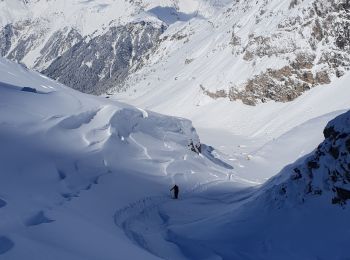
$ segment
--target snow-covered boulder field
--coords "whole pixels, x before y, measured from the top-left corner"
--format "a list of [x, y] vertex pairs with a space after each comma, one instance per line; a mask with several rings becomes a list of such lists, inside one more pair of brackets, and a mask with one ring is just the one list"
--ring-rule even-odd
[[115, 212], [126, 207], [136, 201], [155, 196], [160, 199], [171, 200], [169, 189], [175, 182], [181, 186], [180, 196], [204, 183], [227, 178], [228, 166], [218, 163], [207, 155], [200, 154], [201, 146], [198, 135], [189, 120], [160, 115], [104, 98], [86, 95], [64, 86], [22, 66], [1, 58], [0, 65], [0, 259], [7, 259], [107, 259], [151, 259], [155, 257], [133, 244], [115, 222]]

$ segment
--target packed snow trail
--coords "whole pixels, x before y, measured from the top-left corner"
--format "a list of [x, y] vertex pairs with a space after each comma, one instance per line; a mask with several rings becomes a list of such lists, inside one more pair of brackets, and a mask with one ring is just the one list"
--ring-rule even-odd
[[[169, 259], [175, 255], [177, 259], [189, 259], [189, 253], [183, 251], [180, 242], [176, 238], [172, 236], [171, 228], [174, 226], [183, 225], [195, 222], [208, 217], [219, 209], [223, 210], [227, 205], [234, 203], [238, 204], [250, 197], [255, 188], [244, 186], [237, 188], [237, 183], [229, 182], [225, 180], [217, 180], [197, 185], [190, 190], [181, 193], [178, 200], [173, 199], [172, 196], [152, 196], [141, 199], [132, 203], [127, 206], [117, 210], [114, 217], [116, 225], [123, 229], [126, 235], [136, 244], [153, 254], [162, 258]], [[204, 254], [198, 254], [197, 257], [201, 258], [214, 257], [220, 257], [214, 253], [204, 250]], [[227, 187], [233, 188], [228, 191]]]

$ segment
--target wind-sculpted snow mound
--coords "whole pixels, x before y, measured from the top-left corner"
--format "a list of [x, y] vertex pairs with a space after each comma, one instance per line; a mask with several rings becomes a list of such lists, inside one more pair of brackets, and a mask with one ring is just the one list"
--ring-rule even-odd
[[201, 146], [198, 135], [189, 120], [165, 116], [100, 97], [86, 95], [66, 87], [39, 74], [30, 71], [21, 65], [0, 58], [0, 144], [0, 217], [7, 220], [0, 223], [0, 238], [3, 243], [0, 247], [0, 255], [8, 259], [24, 259], [30, 251], [34, 259], [43, 259], [48, 255], [54, 259], [153, 259], [151, 255], [132, 244], [115, 225], [114, 216], [116, 208], [122, 208], [137, 200], [150, 196], [161, 196], [166, 200], [170, 199], [169, 188], [175, 183], [179, 184], [182, 192], [208, 181], [227, 178], [227, 169], [200, 154]]

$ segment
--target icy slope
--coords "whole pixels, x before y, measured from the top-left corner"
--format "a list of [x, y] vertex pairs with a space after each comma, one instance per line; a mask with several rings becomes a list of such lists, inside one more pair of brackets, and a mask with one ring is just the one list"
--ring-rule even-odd
[[123, 209], [135, 201], [154, 196], [163, 200], [170, 200], [169, 189], [174, 182], [180, 184], [182, 195], [203, 184], [227, 178], [228, 167], [219, 164], [211, 158], [196, 154], [201, 147], [198, 136], [188, 120], [160, 115], [107, 99], [82, 94], [4, 59], [0, 59], [0, 126], [0, 173], [0, 256], [5, 259], [24, 259], [29, 255], [36, 259], [64, 259], [151, 259], [155, 258], [134, 245], [115, 224], [114, 216], [116, 209]]

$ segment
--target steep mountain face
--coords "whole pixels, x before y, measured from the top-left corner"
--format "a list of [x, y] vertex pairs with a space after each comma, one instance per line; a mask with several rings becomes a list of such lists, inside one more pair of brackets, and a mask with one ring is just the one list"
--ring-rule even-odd
[[84, 38], [77, 43], [52, 62], [48, 68], [43, 71], [44, 74], [61, 82], [69, 86], [75, 86], [74, 88], [86, 93], [102, 94], [111, 88], [117, 86], [122, 86], [126, 77], [134, 71], [141, 67], [149, 52], [156, 47], [159, 36], [164, 30], [164, 26], [157, 28], [150, 23], [140, 22], [128, 24], [124, 26], [112, 27], [104, 34], [88, 39]]
[[[41, 71], [47, 75], [81, 91], [97, 94], [103, 93], [113, 86], [121, 86], [125, 77], [142, 66], [142, 60], [146, 58], [148, 53], [157, 46], [159, 35], [165, 30], [165, 26], [151, 15], [140, 11], [140, 3], [124, 1], [117, 2], [113, 1], [90, 1], [86, 2], [68, 1], [16, 1], [18, 14], [11, 9], [14, 3], [7, 1], [1, 2], [2, 13], [9, 14], [9, 18], [2, 20], [0, 48], [1, 55], [15, 61], [24, 63], [29, 67]], [[128, 20], [123, 20], [126, 16]]]
[[[49, 25], [41, 21], [34, 21], [26, 20], [28, 21], [19, 22], [15, 24], [7, 24], [1, 31], [1, 40], [0, 45], [2, 56], [6, 56], [7, 58], [18, 62], [22, 62], [26, 63], [26, 57], [27, 59], [31, 56], [35, 56], [34, 52], [36, 48], [40, 47], [39, 55], [34, 62], [27, 65], [40, 71], [42, 68], [46, 68], [50, 64], [58, 57], [65, 52], [70, 49], [78, 42], [82, 40], [82, 35], [74, 29], [66, 27], [54, 32], [50, 37], [47, 32]], [[47, 41], [43, 44], [43, 37], [49, 37]]]
[[350, 198], [350, 110], [331, 121], [330, 121], [324, 130], [324, 134], [325, 140], [319, 145], [315, 151], [305, 158], [300, 159], [299, 162], [287, 167], [282, 173], [271, 180], [266, 184], [267, 190], [262, 198], [272, 201], [279, 206], [300, 204], [317, 197], [325, 203], [345, 205]]
[[[127, 95], [133, 99], [142, 96], [147, 100], [145, 93], [158, 93], [163, 96], [170, 91], [182, 91], [183, 97], [196, 91], [196, 99], [203, 100], [207, 97], [214, 99], [241, 100], [244, 104], [253, 105], [272, 100], [280, 102], [291, 101], [313, 87], [328, 84], [345, 73], [349, 69], [350, 59], [350, 45], [348, 23], [350, 6], [346, 0], [321, 1], [309, 0], [302, 1], [296, 0], [280, 2], [276, 0], [242, 1], [203, 1], [199, 0], [183, 1], [161, 0], [126, 1], [98, 0], [82, 2], [74, 1], [11, 1], [5, 0], [0, 3], [2, 9], [0, 51], [1, 55], [24, 64], [81, 91], [97, 94], [105, 93], [112, 89], [115, 93], [127, 90]], [[155, 101], [150, 100], [145, 105], [149, 105]]]
[[[235, 1], [214, 15], [195, 19], [170, 30], [162, 39], [163, 43], [159, 46], [160, 53], [148, 67], [140, 71], [138, 76], [132, 74], [129, 84], [139, 91], [145, 88], [149, 91], [161, 87], [165, 90], [171, 88], [161, 84], [172, 85], [179, 89], [184, 88], [206, 95], [214, 99], [225, 98], [231, 101], [242, 100], [244, 104], [253, 105], [271, 100], [285, 102], [293, 100], [312, 87], [328, 84], [335, 78], [340, 77], [349, 69], [348, 23], [349, 17], [349, 6], [346, 1], [271, 1]], [[156, 87], [152, 88], [146, 86], [145, 82]], [[158, 82], [153, 79], [159, 77]]]
[[[232, 87], [227, 95], [231, 99], [241, 99], [248, 104], [254, 104], [259, 99], [264, 102], [269, 99], [283, 102], [292, 100], [307, 90], [318, 85], [329, 84], [332, 77], [341, 77], [349, 67], [350, 62], [348, 25], [350, 6], [347, 2], [340, 1], [291, 1], [287, 9], [278, 8], [272, 11], [268, 4], [262, 5], [255, 17], [256, 24], [263, 23], [271, 17], [278, 17], [273, 29], [269, 34], [253, 31], [244, 39], [245, 43], [243, 46], [239, 44], [242, 40], [239, 32], [235, 34], [235, 27], [232, 33], [232, 44], [234, 53], [243, 55], [243, 59], [249, 62], [253, 62], [259, 59], [275, 57], [286, 61], [284, 65], [280, 65], [276, 68], [268, 68], [246, 81], [241, 91]], [[280, 11], [291, 12], [290, 16], [281, 17]]]

